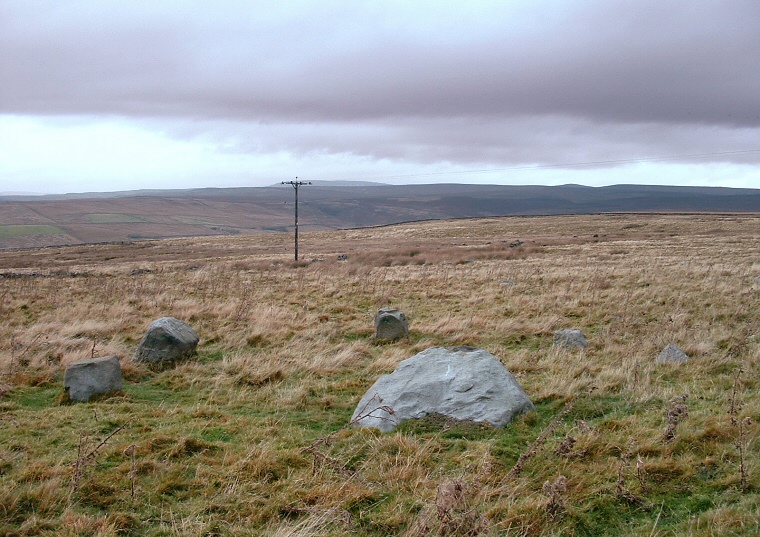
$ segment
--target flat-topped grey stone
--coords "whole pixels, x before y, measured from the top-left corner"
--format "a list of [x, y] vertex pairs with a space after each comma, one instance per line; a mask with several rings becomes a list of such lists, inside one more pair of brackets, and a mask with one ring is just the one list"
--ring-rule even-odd
[[435, 346], [401, 362], [392, 374], [381, 376], [366, 393], [357, 406], [352, 418], [357, 426], [377, 428], [384, 432], [392, 431], [402, 421], [437, 414], [455, 419], [489, 423], [496, 427], [503, 427], [517, 415], [527, 411], [534, 410], [534, 406], [515, 378], [497, 358], [485, 350], [468, 347], [443, 348]]
[[64, 388], [67, 392], [70, 400], [81, 402], [86, 402], [93, 396], [115, 392], [122, 389], [122, 372], [118, 356], [107, 357], [81, 360], [69, 365], [66, 369], [64, 375]]
[[140, 343], [132, 359], [133, 361], [152, 363], [173, 361], [193, 354], [199, 341], [199, 336], [190, 326], [178, 319], [171, 317], [164, 317], [153, 322]]

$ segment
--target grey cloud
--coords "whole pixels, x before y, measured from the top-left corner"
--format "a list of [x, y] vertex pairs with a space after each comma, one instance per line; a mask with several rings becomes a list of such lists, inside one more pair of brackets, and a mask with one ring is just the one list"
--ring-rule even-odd
[[749, 0], [728, 2], [686, 1], [495, 3], [482, 8], [450, 6], [446, 12], [432, 3], [381, 4], [305, 2], [281, 6], [271, 3], [164, 3], [0, 2], [0, 112], [16, 114], [107, 114], [217, 122], [252, 121], [246, 128], [261, 133], [257, 147], [299, 151], [322, 150], [419, 161], [510, 162], [555, 162], [713, 151], [757, 146], [760, 85], [760, 2]]
[[[346, 3], [342, 19], [336, 7], [323, 14], [317, 5], [304, 5], [304, 12], [265, 26], [259, 21], [246, 21], [244, 7], [225, 18], [214, 16], [214, 6], [199, 4], [175, 17], [163, 10], [140, 17], [127, 17], [120, 9], [108, 16], [107, 10], [92, 13], [91, 2], [39, 16], [29, 13], [21, 20], [3, 12], [3, 110], [12, 112], [75, 113], [99, 112], [285, 118], [304, 120], [346, 120], [413, 115], [432, 117], [458, 115], [566, 114], [623, 121], [700, 121], [759, 125], [756, 94], [760, 83], [760, 34], [757, 30], [760, 8], [759, 2], [638, 2], [573, 3], [571, 10], [547, 3], [544, 23], [529, 33], [514, 26], [529, 17], [500, 13], [503, 23], [485, 26], [486, 35], [462, 35], [455, 29], [442, 28], [451, 38], [425, 42], [400, 23], [395, 28], [373, 28], [368, 13], [354, 3]], [[36, 3], [28, 3], [29, 11], [38, 11]]]

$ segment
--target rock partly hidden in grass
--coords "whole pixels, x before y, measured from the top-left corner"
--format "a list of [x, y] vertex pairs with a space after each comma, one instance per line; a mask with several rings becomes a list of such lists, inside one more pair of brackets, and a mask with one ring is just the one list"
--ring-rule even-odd
[[407, 337], [409, 334], [408, 320], [404, 312], [396, 309], [382, 308], [376, 314], [374, 323], [375, 325], [375, 339], [388, 339], [393, 340]]
[[120, 363], [117, 356], [81, 360], [70, 365], [66, 368], [64, 376], [64, 387], [70, 400], [78, 402], [86, 402], [93, 396], [106, 394], [122, 390], [122, 376]]
[[671, 343], [666, 346], [658, 356], [658, 362], [663, 363], [683, 363], [688, 361], [689, 357], [679, 348], [676, 345]]
[[137, 362], [155, 363], [172, 361], [189, 356], [193, 354], [199, 341], [199, 336], [190, 326], [178, 319], [171, 317], [163, 317], [153, 322], [140, 343], [132, 359]]
[[553, 345], [559, 347], [566, 349], [583, 349], [587, 347], [588, 343], [583, 333], [578, 329], [572, 329], [568, 330], [562, 330], [555, 332], [554, 336]]
[[534, 406], [515, 378], [496, 357], [484, 350], [470, 347], [457, 347], [449, 348], [433, 347], [401, 362], [393, 374], [381, 376], [360, 401], [352, 417], [352, 422], [361, 427], [373, 427], [385, 432], [391, 431], [402, 421], [437, 414], [459, 420], [486, 422], [496, 427], [504, 426], [520, 413], [534, 410]]

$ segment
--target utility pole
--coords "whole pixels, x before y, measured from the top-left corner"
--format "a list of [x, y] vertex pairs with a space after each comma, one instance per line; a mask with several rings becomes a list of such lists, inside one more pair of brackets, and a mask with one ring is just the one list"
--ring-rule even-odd
[[298, 262], [298, 239], [299, 233], [298, 210], [298, 191], [300, 186], [305, 185], [311, 185], [311, 182], [298, 181], [298, 179], [296, 176], [295, 181], [284, 181], [280, 184], [289, 184], [293, 186], [295, 193], [295, 261]]

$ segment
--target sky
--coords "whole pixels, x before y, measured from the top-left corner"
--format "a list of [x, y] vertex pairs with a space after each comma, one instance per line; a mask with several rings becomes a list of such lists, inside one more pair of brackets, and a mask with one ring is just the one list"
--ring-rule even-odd
[[176, 188], [265, 186], [291, 180], [356, 180], [392, 183], [582, 184], [590, 186], [645, 184], [760, 188], [760, 0], [603, 0], [519, 1], [451, 0], [282, 1], [0, 0], [0, 193], [64, 193]]

